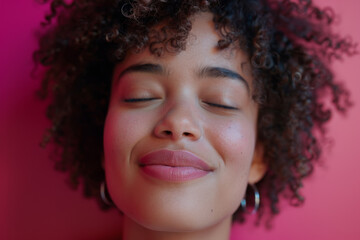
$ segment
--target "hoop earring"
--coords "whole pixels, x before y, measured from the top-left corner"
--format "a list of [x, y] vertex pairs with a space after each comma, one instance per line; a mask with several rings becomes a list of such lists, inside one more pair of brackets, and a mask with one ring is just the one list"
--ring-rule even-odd
[[251, 214], [255, 214], [259, 208], [260, 204], [260, 194], [255, 184], [248, 184], [249, 187], [250, 185], [254, 193], [254, 207], [252, 211], [248, 211], [246, 208], [246, 195], [242, 200], [240, 205], [244, 211], [245, 212]]
[[103, 181], [100, 186], [100, 195], [101, 199], [105, 204], [109, 206], [113, 206], [113, 204], [112, 200], [107, 197], [106, 190], [105, 181]]

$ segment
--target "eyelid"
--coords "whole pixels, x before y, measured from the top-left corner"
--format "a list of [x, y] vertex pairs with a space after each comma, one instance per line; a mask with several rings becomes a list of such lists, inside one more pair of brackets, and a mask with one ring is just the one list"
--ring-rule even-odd
[[231, 106], [220, 104], [208, 102], [203, 102], [209, 105], [210, 106], [221, 108], [229, 110], [240, 110], [236, 107]]
[[126, 98], [128, 99], [124, 99], [123, 101], [129, 103], [142, 102], [154, 100], [155, 100], [160, 98]]
[[[147, 101], [156, 100], [159, 98], [127, 98], [129, 99], [124, 99], [124, 102], [129, 103], [143, 102]], [[217, 107], [217, 108], [221, 108], [229, 110], [238, 110], [238, 108], [236, 107], [220, 104], [208, 102], [203, 102], [210, 106]]]

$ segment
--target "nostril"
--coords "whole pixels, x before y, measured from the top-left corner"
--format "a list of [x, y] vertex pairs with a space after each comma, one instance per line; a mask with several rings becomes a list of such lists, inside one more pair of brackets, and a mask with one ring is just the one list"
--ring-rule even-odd
[[163, 132], [166, 133], [164, 134], [169, 136], [172, 135], [171, 131], [167, 130]]
[[183, 135], [186, 136], [190, 136], [191, 134], [187, 132], [184, 132]]

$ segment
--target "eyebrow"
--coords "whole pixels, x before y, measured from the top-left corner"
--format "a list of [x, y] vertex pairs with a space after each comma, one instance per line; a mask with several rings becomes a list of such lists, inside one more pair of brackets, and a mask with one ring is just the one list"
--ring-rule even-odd
[[226, 68], [218, 67], [205, 67], [200, 70], [199, 75], [201, 77], [205, 77], [224, 78], [228, 78], [232, 79], [239, 80], [244, 83], [244, 84], [248, 91], [250, 91], [249, 83], [246, 81], [244, 77], [243, 77], [239, 74], [238, 73]]
[[[244, 84], [247, 89], [249, 93], [250, 90], [249, 83], [239, 74], [238, 73], [226, 68], [220, 67], [215, 67], [208, 66], [201, 68], [199, 72], [198, 71], [198, 76], [203, 78], [207, 77], [220, 78], [228, 78], [232, 79], [239, 80], [244, 83]], [[158, 74], [164, 75], [168, 74], [168, 70], [167, 72], [162, 66], [158, 64], [146, 63], [139, 63], [130, 66], [123, 70], [119, 75], [116, 80], [115, 85], [119, 80], [119, 79], [125, 75], [126, 74], [134, 72], [138, 72]]]
[[134, 72], [142, 72], [147, 73], [162, 74], [160, 75], [166, 74], [166, 72], [164, 68], [160, 65], [159, 64], [143, 63], [138, 63], [140, 64], [135, 64], [128, 67], [122, 71], [116, 79], [116, 80], [115, 84], [126, 74]]

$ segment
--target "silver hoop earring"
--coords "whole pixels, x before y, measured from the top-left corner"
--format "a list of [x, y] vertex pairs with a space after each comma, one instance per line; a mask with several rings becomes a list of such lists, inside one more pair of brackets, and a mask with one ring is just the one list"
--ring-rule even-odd
[[254, 184], [248, 184], [249, 187], [250, 185], [254, 193], [254, 206], [252, 211], [248, 211], [246, 208], [247, 204], [246, 203], [246, 196], [242, 199], [241, 203], [241, 207], [242, 207], [244, 211], [250, 214], [255, 214], [259, 208], [260, 204], [260, 196], [259, 192], [257, 188]]
[[100, 186], [100, 196], [103, 202], [107, 205], [112, 206], [113, 204], [111, 200], [107, 198], [109, 197], [106, 196], [106, 190], [105, 181], [103, 181]]

